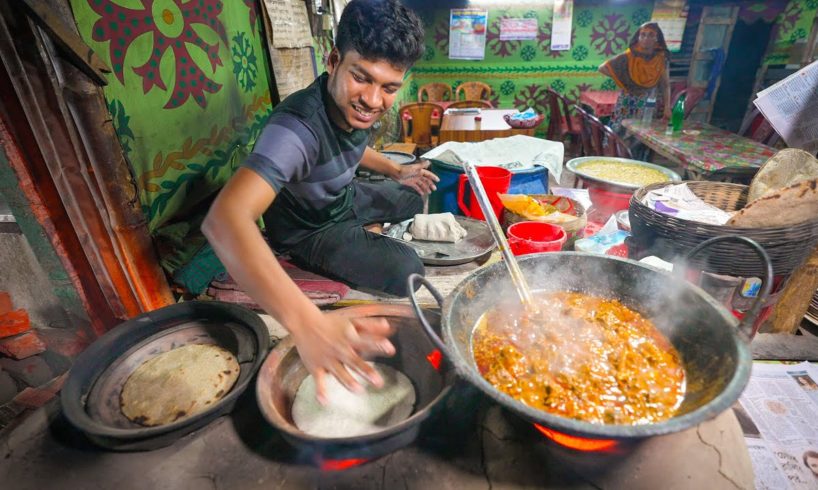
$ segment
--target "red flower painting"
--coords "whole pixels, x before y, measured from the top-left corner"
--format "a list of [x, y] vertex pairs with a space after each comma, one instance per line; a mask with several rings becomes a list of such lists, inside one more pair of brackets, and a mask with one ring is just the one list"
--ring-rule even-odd
[[160, 71], [160, 62], [170, 49], [175, 65], [174, 86], [164, 107], [168, 109], [182, 106], [191, 96], [201, 108], [206, 106], [205, 92], [216, 93], [223, 87], [207, 76], [191, 55], [191, 49], [198, 50], [208, 58], [211, 73], [221, 64], [218, 42], [210, 44], [200, 37], [195, 29], [208, 29], [214, 31], [226, 45], [227, 38], [223, 24], [217, 19], [223, 8], [221, 0], [142, 0], [142, 9], [127, 8], [108, 0], [89, 0], [90, 7], [102, 17], [92, 27], [92, 37], [97, 42], [109, 42], [109, 52], [114, 74], [124, 84], [124, 64], [128, 50], [137, 38], [151, 35], [152, 41], [150, 56], [142, 65], [134, 67], [133, 71], [143, 79], [143, 93], [147, 93], [155, 86], [167, 91], [167, 86]]
[[612, 14], [610, 15], [605, 15], [593, 28], [591, 35], [591, 45], [597, 50], [598, 54], [609, 56], [623, 51], [627, 45], [629, 40], [629, 31], [630, 27], [628, 22], [621, 14]]

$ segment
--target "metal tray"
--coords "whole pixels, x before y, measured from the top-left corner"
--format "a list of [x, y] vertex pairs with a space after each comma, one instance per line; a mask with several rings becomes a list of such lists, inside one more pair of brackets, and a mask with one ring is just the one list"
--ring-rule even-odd
[[[484, 221], [474, 219], [462, 216], [455, 216], [456, 221], [467, 230], [468, 235], [457, 243], [416, 240], [407, 241], [387, 235], [388, 227], [382, 234], [388, 238], [399, 241], [413, 248], [421, 259], [424, 264], [445, 266], [462, 264], [486, 257], [495, 247], [495, 243], [487, 225]], [[404, 224], [413, 220], [408, 220], [396, 225]]]

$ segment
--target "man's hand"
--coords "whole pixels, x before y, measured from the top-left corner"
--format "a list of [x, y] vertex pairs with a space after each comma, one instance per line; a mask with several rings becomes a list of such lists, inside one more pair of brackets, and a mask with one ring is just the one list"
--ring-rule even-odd
[[399, 174], [395, 180], [402, 184], [413, 188], [422, 196], [430, 193], [436, 189], [435, 183], [441, 179], [428, 169], [431, 163], [426, 160], [421, 160], [420, 162], [401, 166]]
[[383, 381], [376, 370], [363, 359], [364, 356], [392, 356], [396, 350], [387, 337], [393, 332], [385, 318], [349, 318], [335, 312], [322, 313], [316, 322], [301, 329], [293, 330], [293, 337], [302, 362], [315, 379], [318, 402], [322, 404], [327, 403], [325, 378], [327, 374], [334, 376], [350, 391], [359, 393], [364, 389], [351, 374], [349, 370], [359, 373], [375, 386], [382, 387]]

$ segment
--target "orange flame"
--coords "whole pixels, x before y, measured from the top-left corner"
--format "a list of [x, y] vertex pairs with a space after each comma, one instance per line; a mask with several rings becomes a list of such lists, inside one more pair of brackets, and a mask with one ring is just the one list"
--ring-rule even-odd
[[434, 369], [439, 371], [442, 358], [442, 354], [437, 348], [430, 353], [425, 357], [428, 361], [433, 367]]
[[369, 459], [363, 458], [350, 458], [352, 459], [325, 460], [321, 462], [320, 470], [327, 471], [340, 471], [361, 465], [369, 461]]
[[568, 448], [580, 451], [592, 452], [597, 451], [603, 452], [612, 449], [617, 446], [617, 441], [613, 440], [597, 439], [590, 439], [582, 438], [565, 434], [549, 429], [538, 424], [533, 424], [537, 430], [556, 443]]

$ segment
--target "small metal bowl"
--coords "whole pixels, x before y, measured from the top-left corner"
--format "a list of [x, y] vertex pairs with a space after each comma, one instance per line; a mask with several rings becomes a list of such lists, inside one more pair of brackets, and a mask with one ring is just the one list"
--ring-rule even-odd
[[406, 419], [379, 432], [354, 437], [324, 438], [308, 434], [300, 430], [294, 423], [291, 410], [298, 389], [308, 373], [301, 361], [291, 337], [285, 338], [272, 350], [262, 366], [256, 384], [257, 402], [265, 419], [277, 429], [287, 441], [297, 449], [304, 459], [321, 468], [326, 461], [353, 460], [368, 461], [382, 456], [412, 443], [417, 437], [422, 422], [431, 416], [449, 391], [455, 379], [454, 372], [429, 339], [409, 306], [399, 305], [362, 305], [343, 309], [351, 317], [385, 317], [395, 329], [395, 334], [390, 338], [397, 351], [393, 357], [373, 359], [403, 373], [412, 381], [416, 395], [416, 402], [412, 414]]

